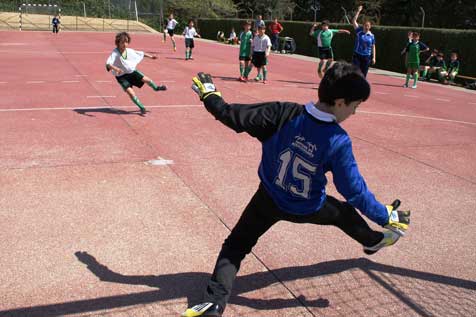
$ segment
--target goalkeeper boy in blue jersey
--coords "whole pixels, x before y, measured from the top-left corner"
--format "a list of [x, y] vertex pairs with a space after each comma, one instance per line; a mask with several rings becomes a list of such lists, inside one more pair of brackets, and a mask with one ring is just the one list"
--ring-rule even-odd
[[[182, 316], [221, 316], [230, 297], [232, 286], [244, 257], [249, 254], [258, 240], [271, 226], [282, 220], [297, 223], [308, 223], [336, 226], [362, 245], [365, 252], [371, 254], [384, 247], [394, 244], [408, 228], [410, 211], [398, 211], [399, 200], [386, 206], [378, 202], [367, 186], [357, 167], [353, 154], [350, 137], [339, 124], [354, 114], [359, 104], [369, 98], [370, 86], [357, 66], [339, 62], [328, 70], [320, 84], [318, 102], [304, 105], [288, 102], [271, 102], [256, 104], [227, 104], [216, 90], [210, 75], [201, 73], [193, 79], [193, 89], [198, 93], [206, 108], [216, 119], [237, 132], [246, 132], [262, 142], [262, 158], [258, 172], [261, 182], [258, 189], [224, 243], [218, 257], [215, 268], [205, 290], [203, 303], [187, 309]], [[335, 186], [347, 201], [341, 201], [324, 193], [327, 180], [325, 174], [332, 171]], [[386, 228], [383, 232], [372, 230], [356, 210], [357, 208], [372, 221]]]

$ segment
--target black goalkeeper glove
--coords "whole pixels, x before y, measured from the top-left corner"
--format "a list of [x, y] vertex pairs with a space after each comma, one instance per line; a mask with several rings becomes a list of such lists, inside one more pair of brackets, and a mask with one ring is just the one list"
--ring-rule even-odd
[[397, 209], [400, 205], [400, 200], [396, 199], [391, 205], [386, 205], [389, 216], [388, 224], [385, 225], [386, 228], [391, 230], [395, 232], [401, 236], [404, 236], [405, 232], [408, 228], [410, 221], [410, 211], [401, 211]]
[[209, 96], [213, 94], [221, 97], [221, 93], [217, 91], [216, 90], [215, 86], [213, 83], [211, 75], [201, 72], [197, 74], [197, 76], [192, 79], [193, 83], [192, 88], [199, 96], [202, 101], [206, 99]]

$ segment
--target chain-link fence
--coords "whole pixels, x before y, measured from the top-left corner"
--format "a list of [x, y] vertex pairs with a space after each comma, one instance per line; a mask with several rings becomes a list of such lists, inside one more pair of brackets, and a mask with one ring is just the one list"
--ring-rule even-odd
[[144, 14], [139, 11], [141, 4], [140, 0], [102, 0], [97, 1], [89, 0], [77, 1], [55, 0], [46, 0], [28, 1], [20, 2], [16, 0], [2, 0], [0, 4], [0, 27], [4, 29], [41, 30], [43, 31], [52, 29], [52, 19], [55, 15], [59, 15], [60, 19], [60, 29], [68, 31], [126, 31], [149, 32], [154, 30], [139, 22], [144, 15], [147, 21], [152, 19], [159, 20], [159, 12], [144, 12]]

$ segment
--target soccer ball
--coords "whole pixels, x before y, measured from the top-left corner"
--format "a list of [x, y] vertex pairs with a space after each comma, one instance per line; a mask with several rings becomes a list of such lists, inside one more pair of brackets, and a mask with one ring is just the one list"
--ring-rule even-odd
[[284, 54], [286, 53], [286, 50], [282, 49], [284, 50], [281, 50], [281, 53]]

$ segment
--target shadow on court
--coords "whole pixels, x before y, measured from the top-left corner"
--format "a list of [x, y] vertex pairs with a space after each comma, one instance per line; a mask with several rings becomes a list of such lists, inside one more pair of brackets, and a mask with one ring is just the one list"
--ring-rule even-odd
[[137, 110], [129, 111], [113, 108], [80, 108], [76, 109], [73, 109], [73, 111], [81, 115], [83, 115], [91, 117], [95, 117], [92, 113], [102, 113], [118, 115], [135, 115], [142, 116], [144, 115], [140, 113], [140, 110]]
[[[302, 295], [292, 299], [280, 298], [259, 300], [246, 298], [240, 294], [267, 287], [279, 281], [287, 284], [300, 279], [315, 280], [318, 284], [302, 289], [308, 292], [321, 289], [320, 293], [338, 300], [347, 297], [353, 297], [352, 292], [357, 287], [363, 291], [377, 295], [369, 307], [363, 307], [362, 313], [367, 314], [372, 313], [372, 309], [390, 307], [394, 304], [404, 305], [406, 310], [421, 316], [433, 316], [444, 312], [464, 316], [476, 311], [476, 304], [473, 300], [476, 293], [476, 282], [430, 273], [375, 263], [365, 258], [330, 261], [311, 265], [282, 268], [266, 272], [260, 272], [238, 277], [229, 303], [261, 310], [276, 309], [304, 306], [310, 308], [326, 309], [331, 303], [327, 298], [308, 299]], [[97, 311], [158, 302], [182, 298], [187, 298], [189, 305], [198, 303], [210, 274], [200, 272], [189, 272], [159, 275], [144, 275], [128, 276], [113, 271], [86, 252], [75, 252], [77, 259], [86, 265], [88, 270], [100, 280], [105, 282], [156, 287], [158, 290], [40, 306], [14, 309], [0, 312], [0, 316], [18, 317], [23, 316], [59, 316]], [[350, 271], [354, 281], [336, 282], [332, 275], [344, 273]], [[371, 285], [361, 285], [356, 272], [371, 280]], [[389, 295], [385, 296], [379, 288], [393, 295], [393, 302], [389, 302]], [[360, 302], [360, 298], [352, 298], [349, 302]], [[325, 288], [333, 288], [325, 294]], [[328, 277], [330, 282], [322, 283]], [[460, 302], [467, 299], [466, 303]]]

